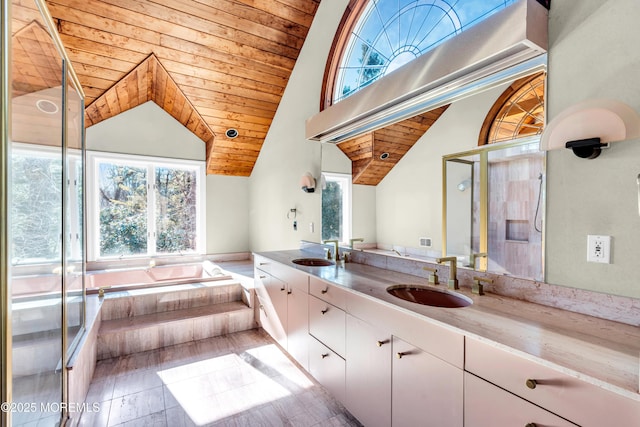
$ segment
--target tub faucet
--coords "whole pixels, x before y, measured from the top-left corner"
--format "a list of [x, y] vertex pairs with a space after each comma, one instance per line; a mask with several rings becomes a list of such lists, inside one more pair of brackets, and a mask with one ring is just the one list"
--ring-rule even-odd
[[479, 258], [485, 258], [489, 255], [485, 252], [481, 253], [471, 253], [469, 260], [469, 267], [470, 267], [475, 270], [476, 266], [476, 260]]
[[[354, 246], [354, 242], [362, 242], [365, 240], [362, 238], [354, 238], [350, 239], [350, 245], [351, 249], [355, 249]], [[360, 250], [362, 250], [361, 248]]]
[[459, 289], [458, 281], [457, 276], [457, 257], [453, 256], [449, 257], [436, 258], [436, 261], [439, 265], [450, 261], [449, 277], [448, 284], [448, 288], [456, 290]]
[[337, 262], [338, 261], [340, 260], [339, 249], [339, 241], [336, 239], [332, 239], [334, 240], [324, 240], [323, 242], [324, 244], [333, 243], [335, 247], [334, 258]]

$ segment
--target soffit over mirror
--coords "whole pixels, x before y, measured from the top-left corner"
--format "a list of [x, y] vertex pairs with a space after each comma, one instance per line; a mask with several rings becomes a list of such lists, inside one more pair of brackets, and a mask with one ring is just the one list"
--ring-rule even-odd
[[[439, 45], [412, 61], [371, 83], [357, 92], [309, 118], [306, 124], [306, 137], [313, 140], [338, 143], [434, 109], [474, 94], [544, 69], [546, 65], [548, 10], [535, 0], [518, 0], [513, 4], [489, 17], [483, 21]], [[331, 76], [325, 76], [325, 85]]]

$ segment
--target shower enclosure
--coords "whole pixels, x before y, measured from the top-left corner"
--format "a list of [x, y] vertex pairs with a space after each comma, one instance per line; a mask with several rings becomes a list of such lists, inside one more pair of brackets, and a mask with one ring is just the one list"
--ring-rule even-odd
[[84, 264], [85, 245], [84, 240], [84, 96], [43, 0], [21, 1], [2, 2], [2, 77], [1, 86], [2, 104], [0, 228], [1, 328], [1, 401], [7, 403], [0, 415], [1, 425], [63, 425], [68, 415], [67, 364], [84, 330], [85, 313]]

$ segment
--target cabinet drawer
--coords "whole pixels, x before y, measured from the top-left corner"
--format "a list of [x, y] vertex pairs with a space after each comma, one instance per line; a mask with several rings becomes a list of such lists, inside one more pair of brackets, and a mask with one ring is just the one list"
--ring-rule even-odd
[[347, 291], [346, 291], [338, 286], [324, 281], [313, 276], [310, 276], [309, 293], [343, 310], [346, 310], [346, 299]]
[[640, 419], [640, 403], [544, 365], [538, 362], [507, 351], [485, 342], [467, 337], [465, 343], [465, 370], [474, 374], [550, 411], [583, 426], [596, 426], [613, 425], [617, 427], [630, 426], [637, 426]]
[[345, 353], [346, 315], [344, 311], [313, 296], [309, 296], [309, 333], [330, 348], [339, 355], [343, 357]]
[[464, 415], [465, 425], [476, 427], [514, 426], [528, 426], [532, 425], [550, 427], [575, 427], [576, 425], [565, 420], [533, 404], [485, 381], [469, 373], [465, 373], [464, 380]]
[[270, 271], [271, 275], [285, 282], [290, 286], [298, 289], [308, 294], [308, 286], [309, 278], [308, 274], [298, 270], [290, 266], [276, 262], [272, 262], [270, 265]]
[[262, 270], [268, 273], [272, 272], [271, 271], [271, 266], [274, 262], [262, 256], [254, 254], [254, 267]]
[[331, 394], [341, 402], [345, 402], [345, 360], [323, 344], [312, 337], [310, 339], [309, 368], [311, 375], [326, 388]]

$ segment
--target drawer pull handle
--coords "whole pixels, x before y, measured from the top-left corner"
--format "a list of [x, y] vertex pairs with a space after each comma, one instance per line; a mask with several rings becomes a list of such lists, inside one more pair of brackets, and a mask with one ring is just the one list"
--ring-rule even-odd
[[267, 265], [270, 263], [265, 262], [261, 262], [258, 264], [262, 266], [263, 265]]
[[262, 275], [260, 275], [259, 277], [260, 279], [264, 279], [268, 276]]
[[323, 294], [326, 294], [328, 291], [329, 290], [328, 287], [324, 289], [320, 292]]
[[383, 347], [382, 346], [385, 342], [386, 341], [382, 341], [378, 340], [377, 342], [377, 346], [379, 347]]
[[284, 291], [285, 291], [285, 287], [284, 286], [279, 290]]
[[328, 308], [323, 309], [325, 310], [321, 310], [321, 314], [323, 315], [327, 313], [329, 310]]
[[329, 356], [329, 354], [327, 353], [323, 353], [322, 355], [321, 353], [321, 358], [323, 359]]
[[527, 423], [525, 427], [536, 427], [538, 426], [534, 423]]
[[396, 355], [397, 358], [400, 359], [404, 356], [410, 354], [409, 352], [397, 352]]
[[291, 295], [289, 294], [292, 294], [292, 290], [288, 290], [287, 293], [287, 294]]
[[[536, 388], [537, 384], [536, 380], [532, 379], [527, 379], [526, 381], [526, 385], [529, 389], [533, 389], [532, 390]], [[535, 424], [532, 425], [535, 427]]]

